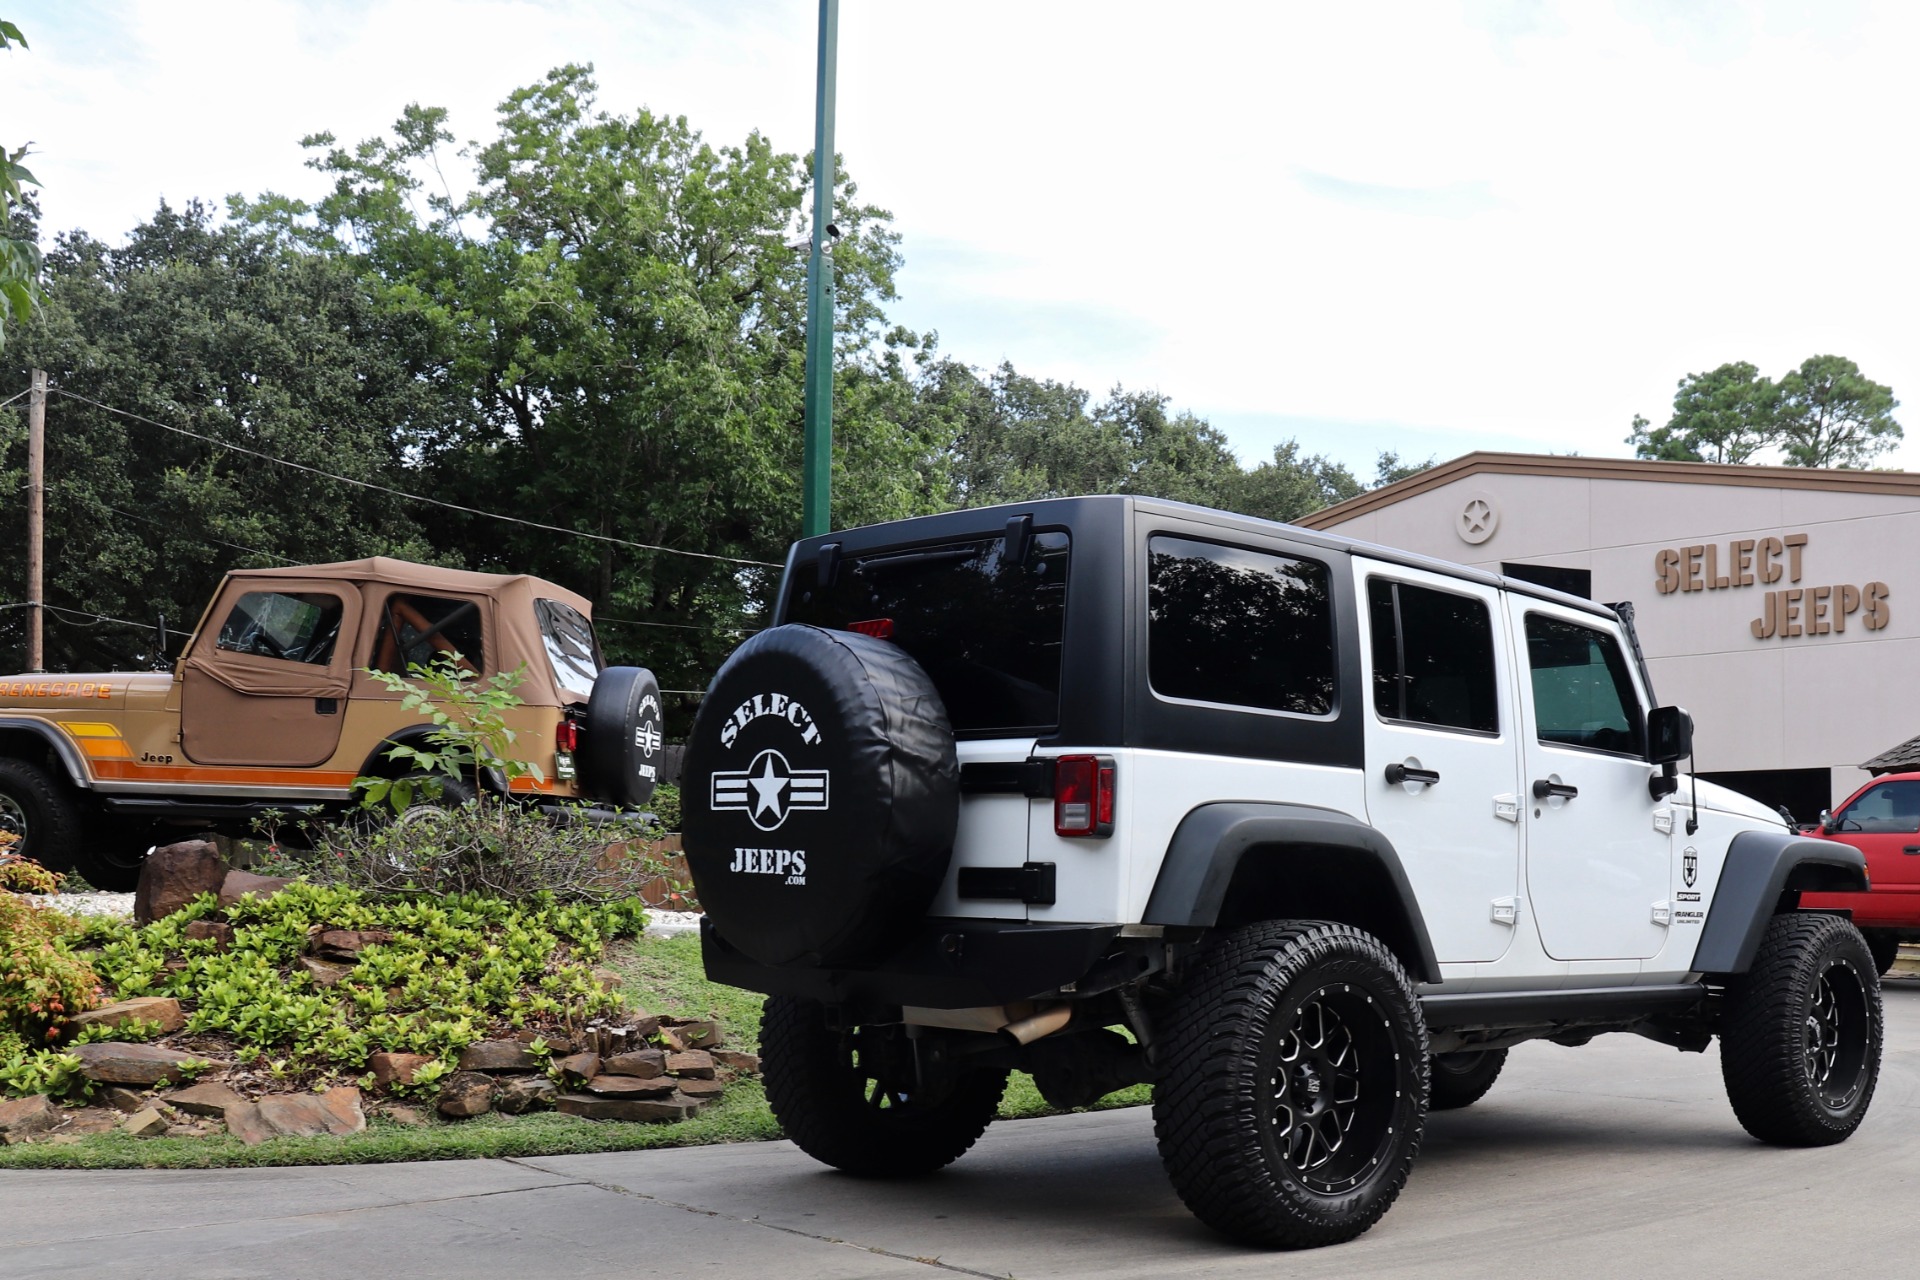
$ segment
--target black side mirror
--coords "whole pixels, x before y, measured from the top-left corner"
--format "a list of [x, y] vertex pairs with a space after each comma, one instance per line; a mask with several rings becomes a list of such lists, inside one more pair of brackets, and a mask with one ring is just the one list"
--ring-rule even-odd
[[1657, 707], [1648, 715], [1649, 759], [1654, 764], [1671, 764], [1690, 757], [1693, 749], [1693, 724], [1690, 714], [1680, 707]]

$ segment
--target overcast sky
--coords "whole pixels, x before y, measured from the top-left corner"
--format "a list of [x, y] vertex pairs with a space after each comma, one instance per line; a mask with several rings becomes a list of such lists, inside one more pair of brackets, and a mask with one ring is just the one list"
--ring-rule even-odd
[[[842, 0], [838, 148], [866, 198], [893, 211], [906, 258], [895, 319], [940, 334], [943, 349], [968, 362], [1107, 387], [1154, 388], [1224, 428], [1249, 462], [1291, 435], [1370, 474], [1375, 450], [1448, 457], [1479, 447], [1620, 455], [1635, 412], [1663, 422], [1680, 376], [1744, 358], [1775, 377], [1813, 354], [1841, 353], [1912, 401], [1912, 438], [1892, 462], [1920, 464], [1920, 345], [1914, 342], [1916, 165], [1910, 71], [1920, 47], [1920, 4], [1703, 0], [1420, 0], [1397, 4]], [[320, 129], [352, 141], [384, 130], [409, 101], [450, 107], [459, 138], [489, 137], [497, 101], [567, 60], [594, 63], [607, 109], [682, 113], [718, 144], [759, 129], [786, 151], [811, 147], [816, 6], [808, 0], [16, 0], [9, 8], [33, 47], [6, 55], [5, 140], [34, 140], [48, 230], [77, 227], [114, 242], [158, 204], [244, 192], [318, 193], [297, 139]]]

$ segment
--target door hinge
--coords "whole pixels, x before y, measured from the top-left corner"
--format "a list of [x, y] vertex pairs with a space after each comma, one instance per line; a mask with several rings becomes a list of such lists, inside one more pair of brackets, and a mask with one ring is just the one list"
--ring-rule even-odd
[[1519, 796], [1512, 794], [1503, 794], [1493, 797], [1493, 811], [1496, 818], [1518, 824], [1521, 818]]
[[1672, 911], [1671, 904], [1665, 900], [1653, 904], [1651, 910], [1651, 917], [1652, 923], [1664, 927], [1670, 927], [1672, 922]]
[[1653, 814], [1653, 826], [1658, 833], [1671, 835], [1673, 829], [1674, 821], [1674, 814], [1672, 808], [1661, 808], [1655, 810]]
[[1517, 922], [1517, 912], [1518, 900], [1513, 895], [1492, 900], [1491, 906], [1491, 920], [1496, 923], [1514, 926]]

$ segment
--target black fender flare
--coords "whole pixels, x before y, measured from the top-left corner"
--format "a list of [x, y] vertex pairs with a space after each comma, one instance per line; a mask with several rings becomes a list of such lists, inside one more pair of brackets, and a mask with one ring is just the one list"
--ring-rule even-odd
[[1835, 841], [1812, 839], [1783, 831], [1749, 830], [1736, 834], [1730, 843], [1694, 956], [1692, 971], [1705, 974], [1739, 974], [1749, 970], [1769, 921], [1782, 910], [1785, 895], [1802, 891], [1837, 892], [1867, 891], [1869, 887], [1865, 856], [1860, 850]]
[[83, 789], [92, 789], [92, 784], [79, 751], [69, 739], [46, 722], [30, 718], [0, 717], [0, 733], [11, 731], [24, 731], [43, 740], [64, 767], [72, 784]]
[[1187, 813], [1172, 836], [1144, 914], [1143, 923], [1182, 927], [1213, 927], [1220, 919], [1229, 887], [1246, 858], [1283, 859], [1337, 852], [1343, 861], [1343, 880], [1350, 878], [1355, 892], [1379, 898], [1379, 924], [1375, 930], [1419, 982], [1440, 982], [1440, 969], [1418, 902], [1397, 850], [1380, 831], [1346, 813], [1321, 807], [1279, 802], [1219, 802], [1200, 806]]

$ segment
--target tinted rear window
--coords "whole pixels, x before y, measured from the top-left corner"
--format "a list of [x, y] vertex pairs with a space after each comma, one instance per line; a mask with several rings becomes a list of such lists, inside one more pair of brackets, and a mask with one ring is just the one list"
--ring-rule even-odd
[[1166, 697], [1316, 716], [1332, 712], [1335, 685], [1334, 634], [1328, 569], [1322, 564], [1266, 552], [1167, 536], [1149, 539], [1149, 676], [1153, 690]]
[[785, 621], [845, 630], [857, 623], [891, 623], [891, 640], [909, 652], [929, 674], [941, 694], [956, 733], [980, 736], [1050, 731], [1057, 726], [1069, 550], [1067, 533], [1035, 533], [1022, 564], [1003, 563], [1004, 540], [998, 537], [843, 560], [831, 587], [819, 588], [811, 564], [798, 571]]

